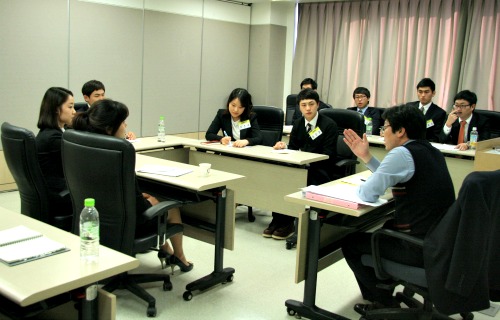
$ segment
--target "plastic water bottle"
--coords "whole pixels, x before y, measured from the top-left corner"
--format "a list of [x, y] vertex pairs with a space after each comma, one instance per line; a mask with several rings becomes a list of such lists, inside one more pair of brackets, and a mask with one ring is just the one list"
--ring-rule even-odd
[[476, 127], [473, 127], [473, 128], [470, 134], [470, 138], [469, 140], [470, 144], [470, 148], [472, 149], [476, 149], [476, 146], [478, 138], [478, 132]]
[[158, 129], [157, 134], [158, 138], [157, 141], [160, 142], [165, 142], [165, 126], [164, 117], [162, 116], [160, 116], [160, 119], [158, 125]]
[[367, 118], [365, 117], [366, 134], [368, 135], [372, 135], [372, 120], [371, 118]]
[[99, 216], [98, 212], [95, 207], [95, 200], [91, 198], [87, 198], [84, 202], [85, 206], [81, 212], [80, 219], [80, 254], [81, 260], [89, 263], [93, 262], [97, 262], [99, 257]]

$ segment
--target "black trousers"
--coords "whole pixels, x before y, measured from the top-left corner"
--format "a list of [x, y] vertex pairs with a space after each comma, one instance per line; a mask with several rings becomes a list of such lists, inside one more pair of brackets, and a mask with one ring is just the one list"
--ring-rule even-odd
[[[394, 305], [394, 301], [392, 296], [393, 292], [388, 290], [377, 288], [377, 284], [384, 283], [390, 284], [394, 281], [388, 280], [384, 281], [377, 278], [374, 269], [363, 265], [360, 258], [364, 254], [371, 254], [372, 250], [371, 245], [371, 233], [357, 232], [346, 237], [343, 242], [342, 249], [345, 259], [355, 276], [364, 299], [374, 302], [378, 302], [388, 306]], [[394, 238], [385, 237], [380, 239], [380, 248], [381, 256], [390, 260], [413, 266], [423, 267], [423, 254], [421, 248], [415, 246]]]

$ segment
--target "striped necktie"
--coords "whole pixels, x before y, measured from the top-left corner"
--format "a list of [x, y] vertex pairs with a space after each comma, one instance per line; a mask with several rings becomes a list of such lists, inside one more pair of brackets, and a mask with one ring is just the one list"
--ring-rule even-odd
[[306, 132], [309, 133], [311, 131], [312, 127], [312, 126], [309, 122], [306, 126]]

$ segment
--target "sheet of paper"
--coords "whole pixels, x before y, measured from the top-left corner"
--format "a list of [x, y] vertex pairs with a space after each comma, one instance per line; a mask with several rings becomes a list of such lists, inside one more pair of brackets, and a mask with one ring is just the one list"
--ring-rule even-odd
[[384, 199], [378, 199], [378, 201], [373, 203], [361, 200], [358, 196], [358, 186], [348, 183], [340, 183], [332, 186], [316, 186], [312, 185], [302, 189], [303, 192], [307, 191], [326, 196], [358, 203], [361, 204], [371, 206], [379, 206], [386, 203], [388, 201]]
[[137, 172], [155, 174], [163, 175], [167, 176], [176, 177], [184, 175], [193, 171], [194, 170], [183, 168], [173, 167], [157, 165], [144, 165], [144, 166], [138, 169]]
[[270, 152], [278, 154], [288, 154], [292, 153], [297, 152], [297, 150], [285, 149], [274, 149]]
[[439, 150], [453, 150], [458, 151], [460, 150], [456, 149], [456, 145], [443, 144], [437, 143], [431, 143], [432, 145], [433, 146]]

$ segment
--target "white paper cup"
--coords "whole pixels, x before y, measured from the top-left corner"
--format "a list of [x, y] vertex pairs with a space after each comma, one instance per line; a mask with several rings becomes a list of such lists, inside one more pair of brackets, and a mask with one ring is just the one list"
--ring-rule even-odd
[[198, 176], [202, 177], [206, 177], [210, 175], [211, 164], [209, 163], [200, 163], [199, 165], [198, 172]]

